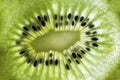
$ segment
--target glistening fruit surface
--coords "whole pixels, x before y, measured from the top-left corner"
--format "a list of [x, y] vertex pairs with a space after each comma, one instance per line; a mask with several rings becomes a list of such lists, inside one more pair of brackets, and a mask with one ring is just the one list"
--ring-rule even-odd
[[[0, 64], [1, 62], [0, 71], [1, 71], [0, 75], [1, 79], [6, 80], [63, 80], [90, 80], [88, 79], [97, 80], [105, 80], [109, 78], [109, 74], [112, 75], [112, 69], [114, 72], [116, 66], [119, 59], [119, 36], [119, 25], [116, 19], [109, 10], [108, 5], [104, 3], [100, 0], [97, 1], [93, 0], [72, 0], [68, 1], [62, 0], [34, 0], [22, 1], [24, 0], [19, 1], [19, 0], [9, 2], [7, 0], [0, 3], [1, 6], [0, 11], [0, 44], [1, 42], [0, 49]], [[50, 47], [50, 40], [55, 40], [55, 44], [54, 41]], [[41, 48], [40, 44], [44, 45]], [[63, 31], [65, 34], [64, 36]]]

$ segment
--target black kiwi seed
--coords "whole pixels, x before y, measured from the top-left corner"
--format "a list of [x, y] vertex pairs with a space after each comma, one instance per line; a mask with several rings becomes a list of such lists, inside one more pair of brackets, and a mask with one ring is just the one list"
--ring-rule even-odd
[[60, 19], [63, 20], [63, 16], [60, 16]]
[[83, 15], [80, 19], [81, 23], [82, 22], [84, 18]]
[[54, 63], [53, 62], [52, 58], [51, 60], [50, 58], [50, 64]]
[[96, 41], [99, 39], [96, 37], [92, 37], [91, 40]]
[[72, 56], [74, 58], [76, 58], [77, 57], [75, 53], [73, 51]]
[[72, 26], [74, 26], [74, 21], [72, 21]]
[[90, 23], [89, 28], [93, 28], [94, 26], [95, 25], [91, 24]]
[[27, 36], [27, 34], [25, 32], [21, 33], [25, 36]]
[[81, 50], [80, 49], [81, 53], [85, 54], [85, 51]]
[[44, 15], [44, 20], [47, 21], [48, 20], [46, 15]]
[[91, 43], [88, 41], [86, 41], [85, 44], [88, 45]]
[[80, 26], [85, 26], [86, 24], [86, 22], [84, 22], [80, 24], [82, 25]]
[[29, 53], [27, 53], [23, 55], [28, 58], [29, 57], [30, 57]]
[[41, 17], [39, 16], [37, 17], [39, 21], [41, 21]]
[[16, 44], [20, 44], [21, 42], [20, 41], [16, 41]]
[[44, 59], [40, 58], [39, 62], [42, 63], [44, 62]]
[[98, 47], [98, 44], [96, 43], [92, 43], [92, 44], [94, 47]]
[[89, 18], [87, 18], [86, 20], [88, 23], [89, 19]]
[[49, 61], [47, 59], [45, 63], [46, 65], [47, 67], [49, 65]]
[[78, 16], [77, 14], [74, 18], [75, 22], [76, 21], [78, 20]]
[[33, 24], [32, 29], [35, 31], [37, 31], [36, 25], [35, 27]]
[[42, 26], [45, 26], [46, 25], [45, 21], [41, 21]]
[[57, 28], [58, 27], [58, 23], [55, 23], [55, 27]]
[[68, 59], [68, 63], [71, 63], [71, 61], [72, 60]]
[[58, 59], [55, 60], [55, 65], [58, 65]]
[[31, 62], [31, 59], [30, 59], [26, 62], [29, 63]]
[[80, 58], [81, 58], [83, 57], [79, 54], [76, 55]]
[[65, 67], [68, 71], [70, 69], [68, 64], [66, 64]]
[[68, 19], [71, 19], [71, 13], [68, 14]]
[[55, 14], [54, 17], [55, 20], [57, 20], [57, 14]]
[[34, 66], [35, 68], [38, 64], [37, 60], [35, 60], [34, 62]]
[[77, 60], [75, 60], [77, 64], [79, 64], [81, 63]]
[[87, 51], [90, 51], [90, 48], [86, 48]]
[[86, 35], [90, 35], [90, 34], [89, 30], [87, 33], [86, 31]]
[[27, 31], [30, 30], [28, 28], [24, 26], [23, 29]]
[[24, 49], [23, 51], [20, 51], [20, 55], [21, 54], [25, 53]]
[[98, 32], [95, 31], [93, 32], [92, 33], [92, 34], [96, 34]]
[[52, 57], [54, 55], [51, 53], [50, 52], [49, 57]]

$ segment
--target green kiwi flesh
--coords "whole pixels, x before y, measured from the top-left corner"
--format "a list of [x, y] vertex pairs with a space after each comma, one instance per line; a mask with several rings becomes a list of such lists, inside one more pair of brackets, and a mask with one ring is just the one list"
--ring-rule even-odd
[[119, 68], [119, 57], [120, 57], [119, 53], [120, 49], [118, 36], [120, 36], [119, 29], [120, 31], [119, 25], [110, 12], [107, 4], [108, 4], [107, 0], [103, 2], [100, 0], [97, 1], [95, 0], [49, 0], [20, 0], [9, 1], [5, 0], [6, 1], [1, 1], [0, 6], [0, 44], [0, 71], [0, 79], [3, 80], [109, 80], [114, 78], [108, 77]]

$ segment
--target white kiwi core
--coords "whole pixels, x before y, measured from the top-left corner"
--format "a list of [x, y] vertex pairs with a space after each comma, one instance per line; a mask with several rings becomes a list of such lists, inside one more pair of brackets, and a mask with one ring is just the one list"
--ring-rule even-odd
[[79, 35], [80, 37], [80, 32], [78, 31], [61, 31], [57, 32], [52, 30], [50, 31], [46, 34], [42, 36], [37, 37], [36, 39], [31, 42], [31, 46], [36, 50], [36, 52], [44, 51], [48, 51], [52, 50], [56, 51], [60, 51], [60, 52], [68, 48], [72, 45], [74, 45], [78, 40], [79, 42], [80, 38]]

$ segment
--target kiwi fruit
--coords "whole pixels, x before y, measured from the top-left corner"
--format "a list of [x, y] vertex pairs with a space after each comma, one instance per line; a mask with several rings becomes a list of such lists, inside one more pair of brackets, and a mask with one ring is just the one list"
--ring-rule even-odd
[[114, 5], [120, 3], [120, 1], [118, 1], [113, 4], [113, 0], [109, 1], [109, 0], [55, 0], [10, 0], [12, 1], [5, 0], [1, 0], [0, 3], [0, 79], [3, 80], [114, 80], [120, 80], [120, 70], [120, 56], [119, 52], [120, 47], [119, 45], [120, 29], [119, 14], [118, 16], [120, 10], [115, 9]]

